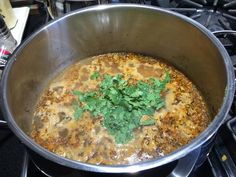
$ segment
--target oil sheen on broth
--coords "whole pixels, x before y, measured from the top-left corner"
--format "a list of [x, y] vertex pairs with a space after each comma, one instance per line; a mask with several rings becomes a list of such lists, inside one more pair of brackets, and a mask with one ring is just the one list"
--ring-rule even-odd
[[[93, 57], [80, 61], [68, 68], [52, 81], [44, 92], [39, 100], [34, 113], [33, 128], [31, 136], [37, 143], [49, 150], [64, 157], [84, 162], [95, 164], [107, 164], [111, 165], [118, 164], [128, 164], [163, 156], [175, 150], [188, 143], [197, 136], [207, 127], [211, 120], [207, 107], [200, 93], [189, 79], [176, 69], [159, 60], [150, 57], [129, 53], [110, 53]], [[82, 92], [91, 91], [98, 89], [98, 81], [90, 78], [94, 71], [98, 71], [100, 75], [108, 74], [114, 76], [121, 73], [126, 81], [131, 78], [135, 81], [141, 80], [145, 81], [151, 78], [163, 79], [168, 69], [171, 78], [169, 83], [167, 83], [165, 90], [162, 94], [165, 101], [165, 106], [155, 112], [154, 116], [155, 124], [148, 126], [141, 126], [134, 131], [134, 138], [126, 144], [117, 144], [113, 138], [102, 124], [103, 118], [92, 118], [89, 112], [85, 112], [79, 120], [75, 120], [73, 117], [74, 110], [71, 104], [76, 97], [72, 94], [72, 90], [78, 90]]]

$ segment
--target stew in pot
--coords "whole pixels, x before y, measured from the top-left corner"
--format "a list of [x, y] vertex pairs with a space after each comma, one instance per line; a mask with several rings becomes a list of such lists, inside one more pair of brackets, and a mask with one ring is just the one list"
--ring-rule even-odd
[[36, 108], [34, 112], [33, 127], [31, 137], [39, 144], [49, 150], [64, 157], [88, 163], [112, 165], [119, 164], [129, 164], [165, 155], [175, 150], [188, 143], [202, 132], [207, 127], [211, 120], [210, 115], [205, 102], [200, 93], [191, 81], [183, 74], [172, 66], [158, 59], [133, 53], [111, 53], [97, 56], [82, 60], [63, 71], [61, 74], [51, 81], [39, 100]]

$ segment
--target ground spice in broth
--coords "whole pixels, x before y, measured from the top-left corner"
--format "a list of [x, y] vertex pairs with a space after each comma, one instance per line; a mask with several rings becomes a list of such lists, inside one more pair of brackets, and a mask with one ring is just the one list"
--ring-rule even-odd
[[[105, 164], [109, 165], [120, 164], [128, 164], [163, 156], [175, 150], [188, 143], [202, 132], [207, 127], [211, 120], [207, 107], [200, 93], [189, 79], [176, 69], [159, 60], [150, 57], [129, 53], [110, 53], [89, 58], [78, 62], [64, 71], [51, 82], [40, 98], [34, 113], [33, 127], [31, 136], [36, 142], [50, 151], [70, 159], [95, 164]], [[109, 75], [114, 77], [118, 74], [122, 75], [122, 78], [128, 82], [134, 84], [140, 81], [146, 82], [151, 78], [155, 78], [164, 81], [167, 71], [170, 77], [170, 81], [166, 83], [165, 88], [161, 94], [165, 104], [151, 116], [153, 121], [150, 125], [136, 127], [133, 132], [133, 138], [124, 144], [117, 143], [116, 139], [109, 132], [104, 125], [102, 116], [93, 117], [89, 111], [84, 111], [78, 120], [75, 119], [75, 111], [73, 104], [77, 98], [73, 91], [78, 91], [84, 93], [98, 90], [102, 79], [100, 76]], [[146, 118], [145, 114], [141, 119]]]

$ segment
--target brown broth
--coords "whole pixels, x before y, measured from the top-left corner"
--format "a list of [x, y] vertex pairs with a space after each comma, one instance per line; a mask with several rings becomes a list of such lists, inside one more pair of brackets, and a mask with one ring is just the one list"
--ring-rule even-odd
[[[207, 107], [200, 93], [189, 79], [173, 67], [164, 63], [160, 60], [145, 56], [129, 53], [111, 53], [93, 57], [80, 61], [68, 68], [52, 81], [41, 97], [34, 113], [33, 129], [31, 133], [32, 138], [39, 144], [49, 150], [64, 157], [84, 162], [95, 164], [107, 164], [111, 165], [118, 164], [128, 164], [150, 159], [160, 156], [163, 156], [179, 148], [188, 143], [197, 136], [207, 127], [211, 120]], [[163, 79], [167, 70], [170, 72], [171, 81], [166, 85], [165, 98], [165, 106], [156, 112], [154, 116], [156, 123], [151, 126], [144, 126], [136, 129], [134, 138], [128, 144], [116, 144], [113, 138], [101, 124], [102, 118], [91, 118], [91, 114], [87, 112], [78, 120], [74, 120], [73, 115], [74, 110], [71, 105], [75, 97], [71, 92], [73, 90], [78, 90], [83, 92], [90, 91], [97, 89], [99, 81], [90, 79], [91, 74], [95, 71], [99, 71], [100, 75], [107, 74], [113, 75], [122, 74], [126, 80], [131, 77], [134, 80], [146, 80], [151, 77]]]

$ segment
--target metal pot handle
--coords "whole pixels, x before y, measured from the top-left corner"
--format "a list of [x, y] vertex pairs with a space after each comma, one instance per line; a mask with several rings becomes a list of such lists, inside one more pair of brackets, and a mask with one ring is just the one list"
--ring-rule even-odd
[[197, 163], [199, 155], [200, 155], [201, 149], [202, 148], [198, 148], [196, 149], [189, 154], [184, 157], [178, 161], [177, 165], [173, 171], [167, 176], [170, 177], [188, 177], [194, 168], [196, 163]]

